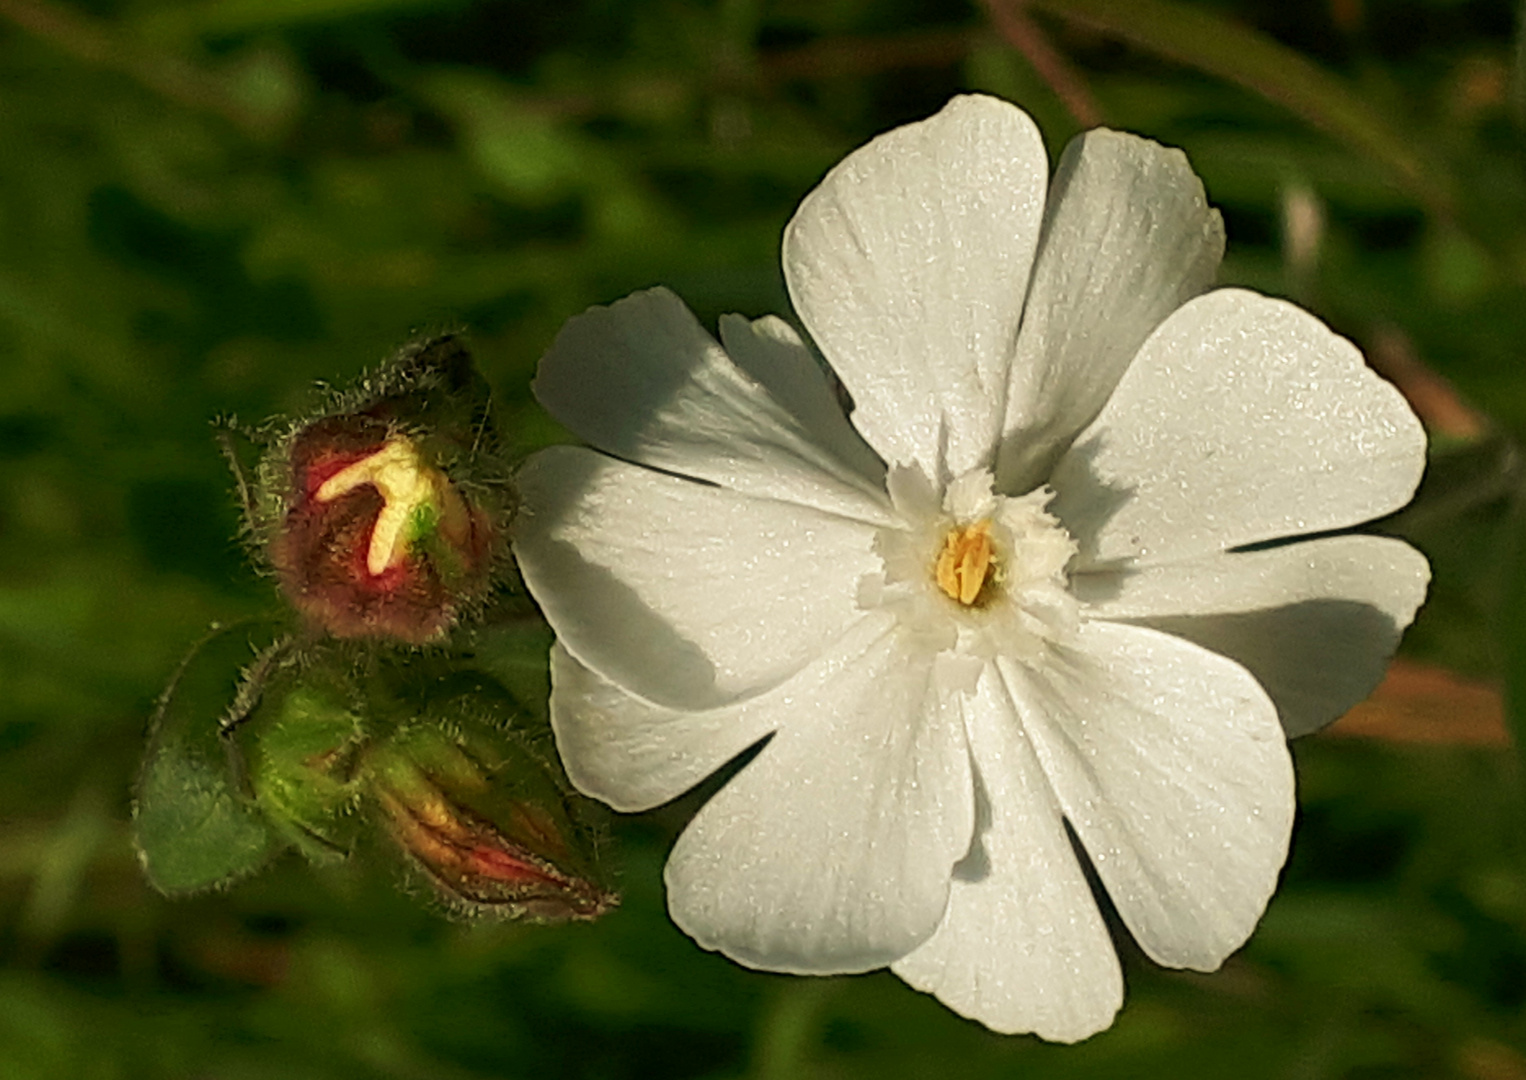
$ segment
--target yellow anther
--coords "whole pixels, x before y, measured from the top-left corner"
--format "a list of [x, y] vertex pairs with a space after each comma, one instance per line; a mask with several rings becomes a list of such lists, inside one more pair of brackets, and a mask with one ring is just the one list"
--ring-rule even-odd
[[331, 501], [360, 486], [373, 485], [382, 496], [384, 503], [373, 529], [367, 555], [367, 570], [375, 577], [403, 561], [412, 540], [410, 525], [420, 507], [436, 505], [444, 478], [438, 471], [424, 465], [412, 443], [405, 439], [397, 438], [386, 443], [382, 448], [338, 472], [319, 487], [315, 497], [320, 502]]
[[979, 597], [991, 571], [993, 555], [989, 520], [982, 520], [971, 525], [952, 529], [947, 536], [935, 568], [935, 578], [938, 585], [946, 595], [966, 606], [973, 605]]

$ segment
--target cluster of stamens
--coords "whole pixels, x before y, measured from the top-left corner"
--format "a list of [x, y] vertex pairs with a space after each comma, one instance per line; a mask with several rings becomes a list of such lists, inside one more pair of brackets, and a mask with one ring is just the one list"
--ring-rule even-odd
[[997, 566], [994, 559], [990, 519], [983, 519], [970, 525], [956, 526], [949, 531], [934, 568], [934, 577], [940, 589], [950, 598], [967, 607], [979, 606], [989, 591], [988, 586], [995, 584]]
[[[1045, 508], [1053, 493], [1043, 488], [1015, 498], [995, 493], [991, 473], [981, 469], [954, 479], [940, 493], [918, 468], [899, 467], [891, 471], [886, 487], [902, 523], [877, 530], [874, 546], [884, 568], [861, 579], [857, 599], [861, 609], [892, 611], [904, 630], [945, 660], [971, 659], [976, 666], [943, 663], [950, 685], [972, 691], [981, 661], [999, 655], [1022, 661], [1036, 659], [1048, 643], [1067, 638], [1076, 624], [1080, 608], [1068, 589], [1067, 567], [1076, 550], [1075, 541]], [[963, 675], [950, 674], [958, 666]]]

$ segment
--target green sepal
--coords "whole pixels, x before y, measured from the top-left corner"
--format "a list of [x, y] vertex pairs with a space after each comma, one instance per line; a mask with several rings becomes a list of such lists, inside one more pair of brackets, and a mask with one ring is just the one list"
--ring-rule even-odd
[[282, 847], [245, 789], [230, 744], [220, 735], [220, 725], [238, 695], [246, 671], [260, 648], [275, 639], [280, 629], [271, 623], [245, 623], [216, 628], [191, 650], [159, 701], [151, 725], [133, 807], [134, 841], [149, 882], [163, 894], [180, 895], [222, 887], [257, 871]]
[[355, 707], [355, 693], [341, 663], [322, 655], [275, 677], [265, 689], [264, 700], [243, 735], [250, 750], [250, 777], [258, 804], [275, 827], [311, 860], [322, 862], [345, 858], [353, 847], [359, 791], [355, 777], [357, 757], [363, 747], [363, 722]]
[[527, 614], [508, 618], [473, 629], [459, 638], [460, 664], [487, 673], [511, 695], [519, 711], [542, 722], [548, 721], [547, 704], [550, 692], [548, 657], [555, 637], [549, 626], [537, 616]]

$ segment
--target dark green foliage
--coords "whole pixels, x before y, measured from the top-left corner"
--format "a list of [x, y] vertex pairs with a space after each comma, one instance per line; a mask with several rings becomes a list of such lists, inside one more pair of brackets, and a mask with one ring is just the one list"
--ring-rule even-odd
[[[555, 760], [546, 726], [521, 710], [511, 692], [482, 670], [476, 657], [437, 649], [420, 655], [387, 645], [344, 643], [293, 633], [274, 623], [253, 623], [214, 629], [185, 660], [155, 711], [133, 808], [133, 839], [150, 884], [168, 897], [180, 897], [229, 885], [258, 871], [284, 849], [294, 848], [315, 864], [338, 864], [360, 854], [365, 865], [378, 856], [447, 913], [462, 918], [522, 918], [543, 923], [593, 918], [616, 906], [619, 898], [596, 880], [602, 875], [590, 842], [594, 810], [570, 793]], [[539, 649], [520, 658], [520, 665], [542, 662]]]
[[224, 886], [261, 868], [278, 848], [252, 793], [240, 784], [242, 769], [230, 766], [230, 747], [220, 735], [222, 721], [239, 691], [241, 680], [254, 655], [250, 637], [264, 627], [241, 625], [217, 630], [195, 648], [167, 688], [154, 715], [137, 788], [134, 811], [135, 839], [145, 872], [155, 887], [172, 896]]

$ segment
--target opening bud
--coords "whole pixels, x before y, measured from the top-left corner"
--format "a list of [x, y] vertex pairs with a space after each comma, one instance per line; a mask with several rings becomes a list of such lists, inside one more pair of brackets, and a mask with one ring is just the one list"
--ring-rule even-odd
[[483, 604], [506, 565], [507, 518], [513, 506], [507, 466], [499, 456], [489, 413], [488, 390], [460, 339], [450, 335], [411, 345], [356, 388], [334, 395], [319, 415], [288, 426], [266, 448], [249, 501], [250, 526], [292, 606], [312, 625], [338, 638], [374, 638], [419, 645], [440, 640], [464, 617]]

